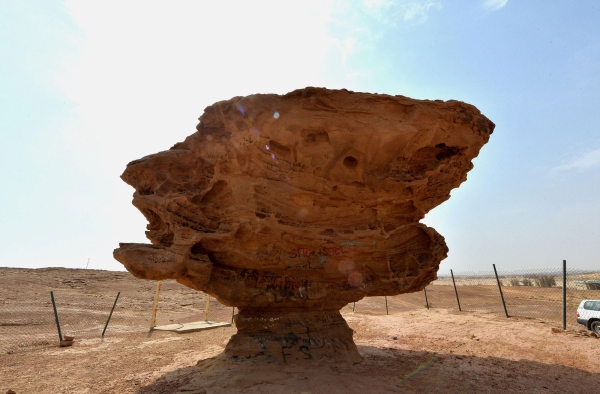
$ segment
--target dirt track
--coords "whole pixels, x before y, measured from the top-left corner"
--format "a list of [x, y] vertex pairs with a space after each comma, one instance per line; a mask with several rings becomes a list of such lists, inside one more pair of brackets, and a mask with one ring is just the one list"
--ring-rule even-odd
[[[456, 311], [442, 308], [401, 310], [400, 304], [408, 302], [409, 298], [390, 298], [390, 315], [386, 316], [382, 298], [370, 298], [356, 304], [356, 313], [349, 307], [344, 308], [343, 315], [355, 332], [355, 339], [364, 360], [360, 363], [351, 365], [318, 363], [279, 367], [266, 363], [258, 357], [235, 362], [217, 357], [236, 328], [224, 328], [182, 335], [167, 332], [129, 333], [112, 330], [106, 338], [78, 338], [72, 348], [42, 347], [0, 356], [0, 394], [12, 389], [17, 393], [204, 393], [378, 393], [395, 392], [414, 393], [513, 392], [536, 393], [594, 392], [600, 384], [600, 341], [575, 325], [565, 332], [557, 329], [558, 325], [518, 318], [507, 319], [500, 314]], [[89, 293], [96, 289], [113, 294], [116, 290], [139, 295], [140, 300], [123, 306], [141, 304], [145, 315], [153, 297], [154, 285], [150, 282], [134, 280], [125, 273], [75, 270], [21, 271], [11, 270], [12, 280], [4, 282], [5, 297], [31, 299], [51, 288]], [[189, 313], [196, 313], [195, 305], [202, 305], [197, 294], [167, 283], [162, 317], [171, 309], [191, 308]], [[422, 303], [421, 295], [414, 295], [413, 305]], [[223, 310], [223, 317], [231, 315], [231, 308]], [[107, 297], [101, 304], [110, 303], [111, 298]], [[195, 297], [193, 304], [188, 306], [190, 297]], [[29, 280], [19, 279], [24, 273]]]

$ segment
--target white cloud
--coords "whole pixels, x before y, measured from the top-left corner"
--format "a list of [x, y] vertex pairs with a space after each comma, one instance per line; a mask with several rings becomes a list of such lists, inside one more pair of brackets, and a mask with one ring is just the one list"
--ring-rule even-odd
[[499, 10], [504, 7], [505, 7], [508, 2], [508, 0], [487, 0], [483, 1], [482, 6], [483, 8], [489, 11], [494, 11]]
[[440, 10], [442, 8], [441, 3], [433, 1], [428, 1], [420, 2], [417, 1], [413, 2], [408, 2], [400, 8], [402, 14], [405, 21], [417, 21], [422, 23], [428, 20], [430, 11], [436, 10]]
[[[372, 70], [368, 71], [360, 67], [361, 60], [354, 62], [355, 59], [366, 59], [374, 56], [380, 42], [400, 27], [404, 28], [417, 29], [428, 20], [433, 13], [442, 9], [441, 2], [432, 0], [364, 0], [360, 2], [352, 2], [337, 0], [332, 1], [329, 15], [328, 30], [329, 50], [330, 56], [326, 68], [336, 71], [327, 73], [330, 87], [342, 87], [358, 90], [365, 89], [374, 74]], [[379, 66], [384, 67], [384, 63], [380, 59]]]
[[384, 0], [364, 0], [364, 9], [367, 14], [375, 18], [381, 23], [395, 26], [399, 21], [419, 23], [423, 23], [427, 21], [431, 11], [439, 10], [443, 7], [439, 1], [427, 0], [406, 0], [402, 1]]
[[566, 164], [555, 167], [554, 170], [575, 170], [582, 171], [590, 169], [596, 167], [600, 167], [600, 149], [596, 149], [574, 159]]

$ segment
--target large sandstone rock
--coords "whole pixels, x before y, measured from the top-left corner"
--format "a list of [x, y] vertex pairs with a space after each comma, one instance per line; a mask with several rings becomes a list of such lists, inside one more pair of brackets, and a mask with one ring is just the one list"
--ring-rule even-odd
[[263, 354], [281, 361], [324, 358], [355, 360], [359, 357], [352, 340], [352, 333], [338, 311], [345, 305], [367, 296], [393, 295], [421, 290], [436, 277], [439, 264], [448, 254], [444, 239], [435, 230], [419, 223], [426, 213], [450, 197], [450, 191], [464, 182], [472, 163], [495, 126], [473, 106], [458, 101], [418, 100], [402, 97], [306, 87], [281, 96], [272, 94], [237, 97], [206, 108], [195, 133], [168, 150], [129, 163], [121, 178], [135, 188], [133, 203], [149, 221], [146, 234], [153, 244], [120, 244], [113, 254], [136, 277], [156, 280], [169, 278], [216, 297], [222, 304], [239, 307], [236, 323], [238, 330], [226, 350], [233, 355]]

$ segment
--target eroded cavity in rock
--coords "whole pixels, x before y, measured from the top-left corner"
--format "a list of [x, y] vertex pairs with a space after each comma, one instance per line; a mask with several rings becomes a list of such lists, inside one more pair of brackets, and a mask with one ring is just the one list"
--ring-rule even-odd
[[224, 304], [241, 309], [236, 322], [238, 329], [226, 349], [227, 354], [243, 356], [254, 352], [285, 363], [294, 358], [354, 360], [359, 356], [352, 340], [352, 332], [338, 312], [343, 306], [367, 296], [393, 295], [421, 290], [436, 277], [438, 267], [448, 250], [441, 234], [419, 222], [427, 212], [449, 198], [451, 190], [464, 182], [474, 160], [495, 126], [473, 106], [457, 101], [415, 100], [403, 97], [306, 87], [281, 96], [272, 94], [238, 97], [207, 106], [195, 133], [168, 150], [129, 163], [121, 178], [135, 188], [133, 203], [149, 221], [146, 233], [152, 244], [120, 244], [113, 254], [135, 277], [155, 280], [172, 278], [187, 286], [211, 294]]

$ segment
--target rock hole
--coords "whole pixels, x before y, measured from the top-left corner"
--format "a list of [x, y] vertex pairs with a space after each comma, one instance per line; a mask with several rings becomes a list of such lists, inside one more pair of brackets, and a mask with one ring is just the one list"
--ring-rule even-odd
[[202, 197], [201, 202], [203, 204], [208, 204], [213, 203], [219, 200], [219, 199], [224, 193], [227, 187], [227, 182], [223, 180], [219, 180], [213, 184], [212, 188]]
[[446, 144], [439, 144], [435, 147], [440, 150], [437, 152], [435, 156], [438, 161], [454, 156], [460, 152], [460, 149], [456, 147], [448, 147], [444, 145]]
[[155, 193], [152, 189], [148, 187], [149, 188], [140, 188], [138, 191], [139, 194], [142, 195], [153, 195]]
[[355, 158], [351, 156], [344, 157], [343, 164], [346, 168], [353, 169], [358, 165], [358, 160]]
[[315, 143], [329, 142], [329, 137], [327, 132], [308, 132], [308, 133], [303, 131], [302, 134], [303, 134], [304, 142], [308, 144]]
[[189, 252], [193, 255], [206, 255], [208, 256], [210, 261], [214, 263], [215, 259], [214, 253], [203, 246], [201, 242], [199, 242], [192, 246], [192, 247]]
[[273, 151], [277, 156], [287, 156], [291, 155], [292, 152], [290, 148], [274, 140], [269, 140], [269, 150]]

